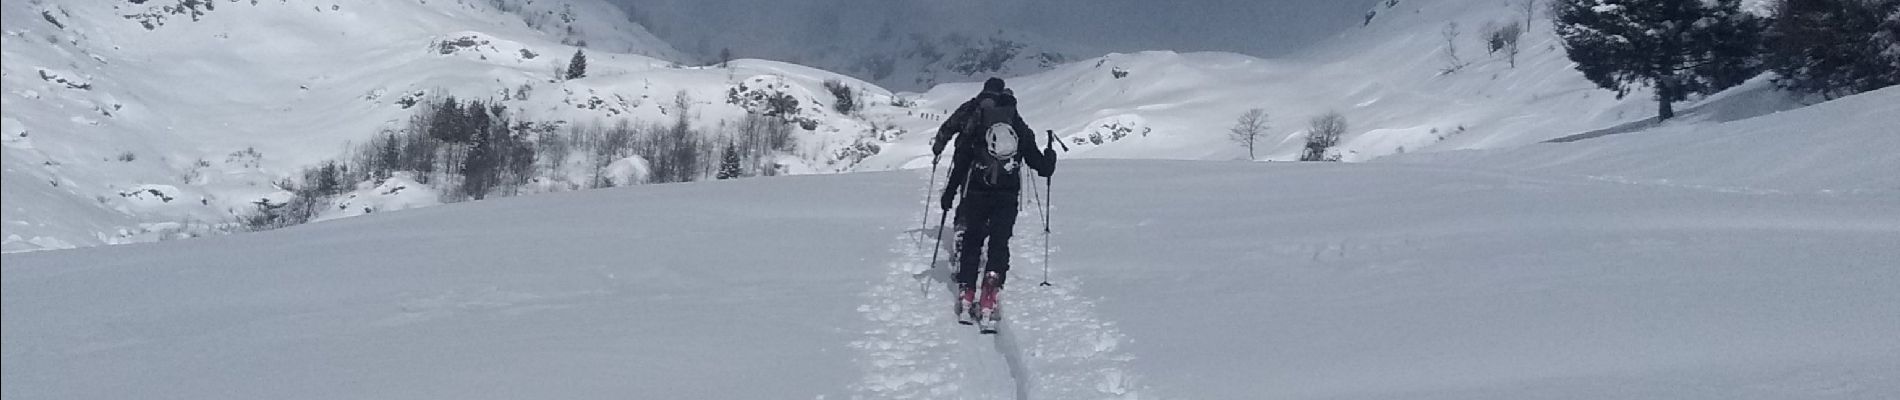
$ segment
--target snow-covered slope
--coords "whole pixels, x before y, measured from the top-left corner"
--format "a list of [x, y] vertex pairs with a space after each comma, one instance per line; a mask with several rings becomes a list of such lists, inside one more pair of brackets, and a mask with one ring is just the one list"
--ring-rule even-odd
[[1406, 155], [1393, 161], [1467, 165], [1572, 175], [1619, 182], [1764, 193], [1793, 192], [1843, 193], [1900, 192], [1900, 174], [1892, 173], [1900, 163], [1900, 97], [1900, 87], [1891, 87], [1809, 107], [1726, 123], [1682, 124], [1637, 132], [1578, 137], [1573, 141], [1538, 144], [1516, 148]]
[[[1228, 130], [1248, 108], [1263, 108], [1269, 115], [1269, 130], [1256, 157], [1265, 160], [1298, 159], [1309, 119], [1331, 110], [1342, 112], [1350, 126], [1336, 153], [1345, 161], [1365, 161], [1396, 153], [1459, 149], [1512, 147], [1653, 118], [1655, 106], [1647, 92], [1638, 90], [1622, 100], [1588, 82], [1573, 68], [1540, 8], [1531, 18], [1514, 68], [1503, 52], [1486, 53], [1484, 27], [1525, 20], [1521, 1], [1380, 1], [1370, 22], [1291, 56], [1266, 59], [1224, 52], [1183, 53], [1160, 51], [1110, 55], [1011, 80], [1029, 124], [1083, 144], [1077, 157], [1244, 160], [1247, 150], [1227, 138]], [[1688, 110], [1674, 125], [1729, 121], [1800, 106], [1760, 79], [1729, 94], [1686, 104]], [[949, 110], [978, 91], [976, 83], [942, 85], [920, 96], [924, 107]], [[926, 149], [919, 141], [885, 151], [872, 165], [905, 165]], [[1460, 28], [1455, 50], [1467, 65], [1455, 72], [1446, 73], [1448, 48], [1442, 33], [1453, 22]], [[935, 128], [932, 120], [908, 126], [915, 131]]]
[[[1788, 160], [1781, 150], [1817, 159], [1848, 159], [1862, 152], [1833, 143], [1878, 143], [1889, 131], [1829, 130], [1830, 141], [1741, 140], [1689, 132], [1665, 143], [1634, 135], [1612, 135], [1572, 144], [1619, 147], [1650, 154], [1692, 145], [1703, 153], [1652, 166], [1606, 157], [1578, 157], [1563, 168], [1473, 167], [1439, 159], [1408, 163], [1271, 163], [1105, 160], [1067, 161], [1056, 176], [1051, 259], [1042, 258], [1037, 197], [1025, 194], [1002, 335], [982, 336], [952, 322], [940, 272], [926, 274], [934, 226], [920, 225], [930, 179], [922, 170], [657, 185], [500, 199], [322, 222], [252, 235], [3, 255], [0, 391], [8, 398], [947, 398], [1708, 399], [1885, 399], [1900, 392], [1900, 278], [1891, 267], [1900, 251], [1900, 192], [1884, 190], [1900, 159], [1861, 160], [1846, 176], [1829, 164]], [[1772, 117], [1819, 126], [1888, 107], [1888, 90]], [[1574, 176], [1578, 168], [1606, 175], [1696, 179], [1701, 186], [1638, 185]], [[1755, 165], [1769, 165], [1791, 177], [1829, 177], [1836, 194], [1806, 191], [1800, 179], [1754, 179]], [[1746, 185], [1780, 192], [1707, 190]], [[1036, 287], [1045, 266], [1054, 287]]]
[[[927, 139], [950, 109], [976, 92], [976, 83], [945, 83], [925, 93], [896, 93], [828, 71], [780, 62], [738, 59], [730, 68], [679, 67], [676, 52], [600, 0], [451, 2], [365, 1], [310, 8], [283, 2], [225, 3], [199, 16], [171, 15], [150, 29], [126, 15], [166, 4], [136, 6], [101, 0], [52, 3], [7, 0], [5, 21], [6, 252], [128, 242], [210, 230], [277, 190], [269, 184], [298, 168], [343, 154], [345, 144], [400, 126], [413, 111], [403, 105], [434, 94], [497, 99], [529, 119], [603, 125], [618, 119], [664, 120], [676, 91], [693, 97], [692, 123], [712, 135], [745, 113], [744, 108], [724, 101], [734, 88], [781, 90], [801, 100], [800, 109], [818, 128], [801, 134], [792, 173], [875, 171], [928, 165]], [[1521, 1], [1376, 2], [1366, 23], [1286, 57], [1264, 59], [1233, 53], [1156, 51], [1100, 56], [1012, 80], [1031, 126], [1055, 131], [1076, 151], [1067, 158], [1244, 159], [1247, 151], [1227, 139], [1227, 128], [1250, 107], [1266, 110], [1270, 127], [1256, 158], [1283, 161], [1298, 157], [1308, 118], [1336, 109], [1349, 119], [1349, 129], [1336, 154], [1345, 161], [1368, 161], [1395, 154], [1516, 147], [1569, 136], [1644, 131], [1655, 108], [1644, 91], [1620, 99], [1588, 83], [1571, 66], [1541, 13], [1533, 15], [1516, 65], [1482, 47], [1483, 27], [1523, 19]], [[1683, 115], [1663, 128], [1692, 131], [1800, 106], [1762, 79], [1685, 106]], [[819, 82], [835, 78], [863, 91], [864, 111], [843, 116], [827, 107], [837, 101]], [[551, 79], [580, 40], [589, 42], [590, 77], [569, 81]], [[1450, 22], [1462, 27], [1455, 46], [1469, 65], [1447, 74], [1443, 31]], [[1900, 125], [1897, 113], [1857, 113], [1844, 129]], [[433, 204], [429, 199], [368, 199], [403, 206]], [[947, 51], [982, 58], [988, 50]], [[733, 30], [737, 38], [771, 30]], [[898, 98], [916, 101], [916, 106], [894, 106]]]
[[[832, 172], [851, 166], [834, 153], [855, 145], [869, 128], [824, 106], [836, 101], [818, 83], [838, 78], [865, 90], [866, 101], [888, 101], [881, 89], [834, 74], [779, 62], [740, 60], [728, 68], [685, 68], [665, 59], [678, 53], [624, 18], [618, 8], [598, 1], [342, 1], [315, 6], [299, 2], [152, 2], [143, 4], [98, 0], [53, 2], [6, 0], [4, 50], [5, 251], [16, 251], [116, 243], [216, 230], [259, 198], [277, 191], [271, 184], [300, 167], [343, 155], [347, 145], [404, 125], [417, 101], [433, 96], [496, 99], [525, 119], [606, 125], [617, 119], [665, 121], [676, 91], [694, 98], [693, 123], [708, 132], [745, 111], [726, 101], [728, 90], [747, 82], [771, 81], [803, 102], [803, 110], [819, 127], [800, 138], [806, 172]], [[561, 81], [552, 78], [582, 41], [590, 48], [590, 74], [581, 80]]]

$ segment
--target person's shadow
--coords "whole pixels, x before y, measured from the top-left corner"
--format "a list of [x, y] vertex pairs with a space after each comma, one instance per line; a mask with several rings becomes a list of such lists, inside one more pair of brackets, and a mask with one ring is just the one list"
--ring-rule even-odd
[[[937, 256], [935, 262], [930, 264], [929, 268], [913, 274], [913, 278], [918, 279], [925, 295], [929, 295], [928, 287], [933, 284], [943, 286], [948, 293], [955, 293], [957, 289], [954, 278], [958, 265], [956, 260], [958, 256], [957, 237], [954, 226], [947, 226], [942, 229], [933, 226], [918, 232], [917, 236], [924, 245], [932, 243], [938, 244], [936, 251]], [[983, 254], [981, 262], [986, 262], [987, 254]], [[942, 235], [941, 239], [937, 236], [940, 231]]]

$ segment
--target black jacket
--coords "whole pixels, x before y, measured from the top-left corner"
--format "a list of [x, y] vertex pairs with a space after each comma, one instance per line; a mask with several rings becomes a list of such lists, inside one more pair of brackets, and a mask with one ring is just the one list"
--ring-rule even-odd
[[989, 112], [1009, 113], [1008, 122], [1017, 133], [1018, 142], [1016, 159], [1045, 176], [1052, 174], [1055, 161], [1052, 149], [1037, 149], [1035, 133], [1016, 112], [1016, 99], [1011, 94], [987, 92], [981, 94], [960, 106], [941, 126], [933, 144], [939, 144], [955, 140], [954, 153], [952, 159], [952, 171], [946, 191], [958, 191], [961, 185], [966, 185], [969, 192], [991, 194], [1016, 194], [1020, 192], [1021, 182], [1020, 168], [999, 179], [994, 183], [972, 176], [979, 152], [987, 151], [986, 137], [979, 132], [984, 114], [983, 100], [989, 100], [995, 106]]

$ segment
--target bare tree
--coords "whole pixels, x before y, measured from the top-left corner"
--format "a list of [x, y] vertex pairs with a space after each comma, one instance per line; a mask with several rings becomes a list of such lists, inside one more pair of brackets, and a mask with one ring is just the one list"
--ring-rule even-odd
[[1268, 129], [1268, 115], [1263, 109], [1255, 108], [1248, 110], [1237, 119], [1236, 123], [1230, 130], [1229, 138], [1243, 146], [1248, 150], [1249, 160], [1256, 159], [1255, 151], [1257, 142]]
[[1523, 27], [1528, 27], [1533, 26], [1533, 20], [1536, 14], [1537, 0], [1525, 0], [1520, 10], [1524, 17]]
[[1310, 121], [1305, 150], [1300, 161], [1339, 161], [1338, 156], [1327, 156], [1328, 150], [1337, 145], [1341, 137], [1346, 132], [1348, 125], [1346, 118], [1340, 113], [1333, 111], [1314, 118]]
[[591, 128], [587, 145], [590, 149], [589, 153], [594, 174], [589, 184], [589, 188], [613, 187], [616, 183], [608, 173], [610, 166], [616, 161], [629, 155], [634, 146], [637, 134], [632, 122], [626, 119], [620, 119], [615, 121], [613, 126], [606, 128]]
[[1448, 22], [1445, 27], [1441, 30], [1441, 36], [1444, 40], [1445, 46], [1445, 57], [1446, 65], [1441, 71], [1442, 74], [1449, 74], [1457, 72], [1468, 65], [1457, 53], [1457, 48], [1458, 38], [1461, 34], [1461, 30], [1459, 26], [1456, 22]]
[[539, 135], [535, 137], [534, 146], [539, 160], [546, 175], [551, 177], [560, 176], [574, 147], [574, 141], [580, 138], [578, 127], [570, 127], [569, 132], [576, 132], [572, 134], [565, 134], [551, 129], [544, 131]]
[[1489, 28], [1486, 33], [1487, 48], [1491, 53], [1504, 52], [1511, 67], [1515, 69], [1517, 56], [1520, 52], [1520, 40], [1524, 32], [1524, 26], [1515, 20], [1502, 25]]
[[662, 124], [649, 129], [648, 142], [640, 147], [642, 155], [650, 162], [654, 182], [690, 182], [698, 179], [703, 169], [702, 160], [709, 157], [701, 157], [710, 153], [696, 131], [691, 128], [690, 121], [694, 101], [685, 90], [676, 93], [673, 103], [674, 121], [669, 125]]

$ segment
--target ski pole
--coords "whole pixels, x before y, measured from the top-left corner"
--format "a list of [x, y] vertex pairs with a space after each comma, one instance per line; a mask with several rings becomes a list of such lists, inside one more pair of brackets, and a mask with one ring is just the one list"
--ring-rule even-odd
[[[1052, 175], [1045, 177], [1046, 183], [1043, 188], [1049, 191], [1042, 202], [1044, 222], [1044, 278], [1040, 286], [1053, 286], [1049, 281], [1049, 255], [1050, 238], [1052, 234], [1051, 225], [1051, 215], [1053, 208], [1053, 179]], [[1045, 151], [1052, 152], [1055, 145], [1061, 145], [1064, 152], [1070, 151], [1066, 143], [1062, 143], [1052, 130], [1046, 130], [1048, 142], [1045, 146]]]
[[1044, 260], [1043, 265], [1044, 278], [1040, 286], [1053, 286], [1049, 281], [1050, 235], [1052, 235], [1050, 213], [1052, 212], [1053, 194], [1053, 184], [1052, 177], [1046, 177], [1048, 180], [1044, 187], [1049, 192], [1043, 204], [1044, 209], [1043, 213], [1044, 221]]
[[1037, 207], [1035, 214], [1041, 214], [1043, 217], [1043, 282], [1040, 282], [1034, 286], [1054, 286], [1049, 280], [1049, 203], [1043, 200], [1043, 191], [1035, 189], [1035, 178], [1028, 178], [1030, 181], [1030, 191], [1035, 194], [1035, 207]]
[[[920, 227], [918, 231], [921, 235], [927, 228], [927, 223], [928, 209], [931, 201], [930, 200], [934, 191], [934, 183], [937, 177], [938, 165], [938, 158], [933, 157], [930, 182], [927, 187], [926, 194], [926, 200], [923, 205], [923, 212], [920, 218]], [[919, 244], [922, 242], [919, 239]]]
[[948, 210], [945, 210], [940, 218], [940, 222], [936, 237], [936, 242], [933, 248], [933, 254], [927, 269], [934, 269], [935, 265], [935, 262], [940, 254], [944, 226], [948, 215]]
[[[934, 268], [938, 256], [942, 248], [941, 244], [943, 237], [944, 228], [947, 223], [947, 219], [950, 209], [944, 208], [941, 215], [932, 257], [930, 263], [930, 268]], [[968, 188], [971, 186], [969, 181], [974, 174], [966, 176], [966, 180], [958, 189], [957, 196], [960, 200], [966, 197]], [[953, 257], [958, 257], [959, 255], [952, 254]], [[954, 176], [954, 165], [952, 175]]]

